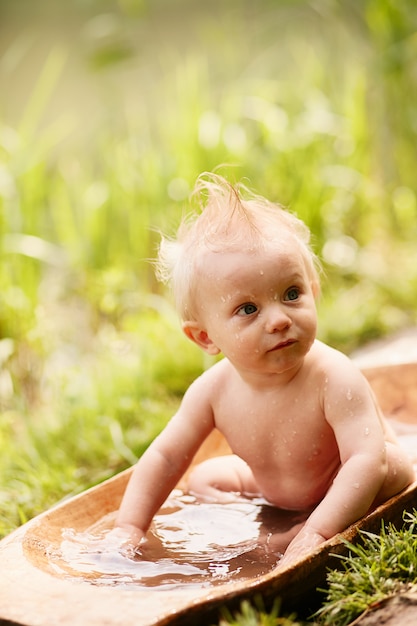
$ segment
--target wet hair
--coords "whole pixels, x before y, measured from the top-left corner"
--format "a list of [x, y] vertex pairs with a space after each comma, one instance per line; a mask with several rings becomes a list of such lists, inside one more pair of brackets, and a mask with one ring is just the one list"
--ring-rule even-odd
[[290, 212], [260, 196], [255, 194], [242, 184], [233, 185], [219, 175], [206, 173], [198, 177], [191, 199], [191, 204], [198, 208], [183, 219], [174, 240], [162, 236], [156, 267], [157, 278], [163, 282], [171, 284], [178, 312], [183, 321], [195, 319], [196, 314], [193, 295], [195, 294], [198, 274], [204, 263], [204, 255], [207, 251], [216, 252], [247, 251], [249, 255], [275, 242], [282, 242], [283, 237], [293, 237], [300, 248], [315, 294], [319, 291], [318, 262], [310, 246], [310, 232], [306, 224]]

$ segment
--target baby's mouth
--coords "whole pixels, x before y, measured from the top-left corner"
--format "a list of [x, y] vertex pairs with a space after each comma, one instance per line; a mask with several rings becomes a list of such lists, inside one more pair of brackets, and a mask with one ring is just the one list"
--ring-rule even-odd
[[289, 340], [282, 341], [277, 344], [272, 348], [269, 350], [268, 351], [268, 352], [277, 351], [293, 345], [296, 341], [295, 339], [287, 339]]

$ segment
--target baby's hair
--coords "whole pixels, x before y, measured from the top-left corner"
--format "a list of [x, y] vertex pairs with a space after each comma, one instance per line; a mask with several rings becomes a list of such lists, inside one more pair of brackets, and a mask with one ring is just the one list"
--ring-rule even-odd
[[203, 265], [203, 256], [205, 251], [219, 252], [232, 251], [246, 251], [250, 254], [273, 242], [282, 240], [283, 232], [295, 238], [303, 256], [316, 293], [319, 288], [319, 280], [316, 266], [317, 260], [310, 247], [310, 232], [306, 224], [290, 212], [260, 196], [255, 194], [242, 184], [233, 185], [217, 174], [204, 173], [198, 177], [191, 199], [191, 204], [197, 204], [197, 210], [183, 218], [175, 239], [162, 237], [156, 267], [157, 278], [163, 282], [171, 284], [177, 309], [183, 321], [193, 319], [195, 315], [193, 300], [197, 270]]

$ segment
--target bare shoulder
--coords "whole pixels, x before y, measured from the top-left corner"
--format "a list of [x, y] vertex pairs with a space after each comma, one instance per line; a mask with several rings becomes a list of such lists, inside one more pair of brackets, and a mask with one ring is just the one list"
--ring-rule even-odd
[[348, 379], [350, 378], [365, 381], [365, 377], [355, 363], [346, 355], [340, 351], [327, 345], [320, 341], [316, 341], [312, 349], [313, 369], [318, 372], [322, 372], [324, 376], [328, 376], [329, 382], [334, 379]]
[[372, 394], [369, 384], [362, 372], [354, 362], [347, 356], [341, 352], [321, 342], [316, 342], [313, 349], [313, 369], [321, 381], [323, 387], [323, 391], [327, 398], [334, 399], [336, 395], [338, 400], [346, 399], [350, 401], [355, 398], [365, 398], [373, 401]]
[[181, 432], [183, 437], [188, 438], [191, 433], [198, 433], [199, 438], [204, 438], [214, 426], [214, 409], [218, 395], [224, 388], [224, 380], [228, 375], [228, 370], [231, 364], [220, 361], [196, 378], [188, 388], [183, 397], [178, 410], [170, 421], [165, 429], [169, 437], [173, 437], [172, 432], [176, 433]]
[[184, 401], [186, 402], [191, 400], [206, 403], [212, 405], [216, 398], [222, 393], [230, 378], [232, 370], [232, 366], [228, 360], [224, 358], [208, 369], [197, 378], [190, 386], [184, 396]]

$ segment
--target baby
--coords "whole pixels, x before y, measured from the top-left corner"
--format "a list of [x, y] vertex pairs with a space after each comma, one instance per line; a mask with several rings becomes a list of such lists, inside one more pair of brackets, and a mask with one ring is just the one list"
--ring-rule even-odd
[[192, 219], [184, 220], [176, 241], [162, 240], [158, 268], [159, 276], [171, 280], [184, 334], [208, 354], [225, 356], [197, 379], [186, 392], [177, 413], [136, 464], [118, 512], [116, 527], [136, 545], [144, 537], [152, 519], [186, 470], [198, 448], [215, 427], [225, 436], [233, 454], [205, 461], [190, 474], [189, 492], [214, 502], [230, 501], [231, 495], [261, 496], [277, 508], [305, 512], [305, 523], [295, 528], [281, 563], [288, 564], [347, 527], [374, 507], [405, 488], [414, 478], [412, 466], [381, 414], [366, 379], [347, 357], [316, 339], [316, 299], [319, 293], [319, 279], [314, 255], [309, 246], [309, 231], [303, 222], [282, 208], [231, 184], [218, 175], [205, 175], [197, 181], [196, 192], [202, 211]]

